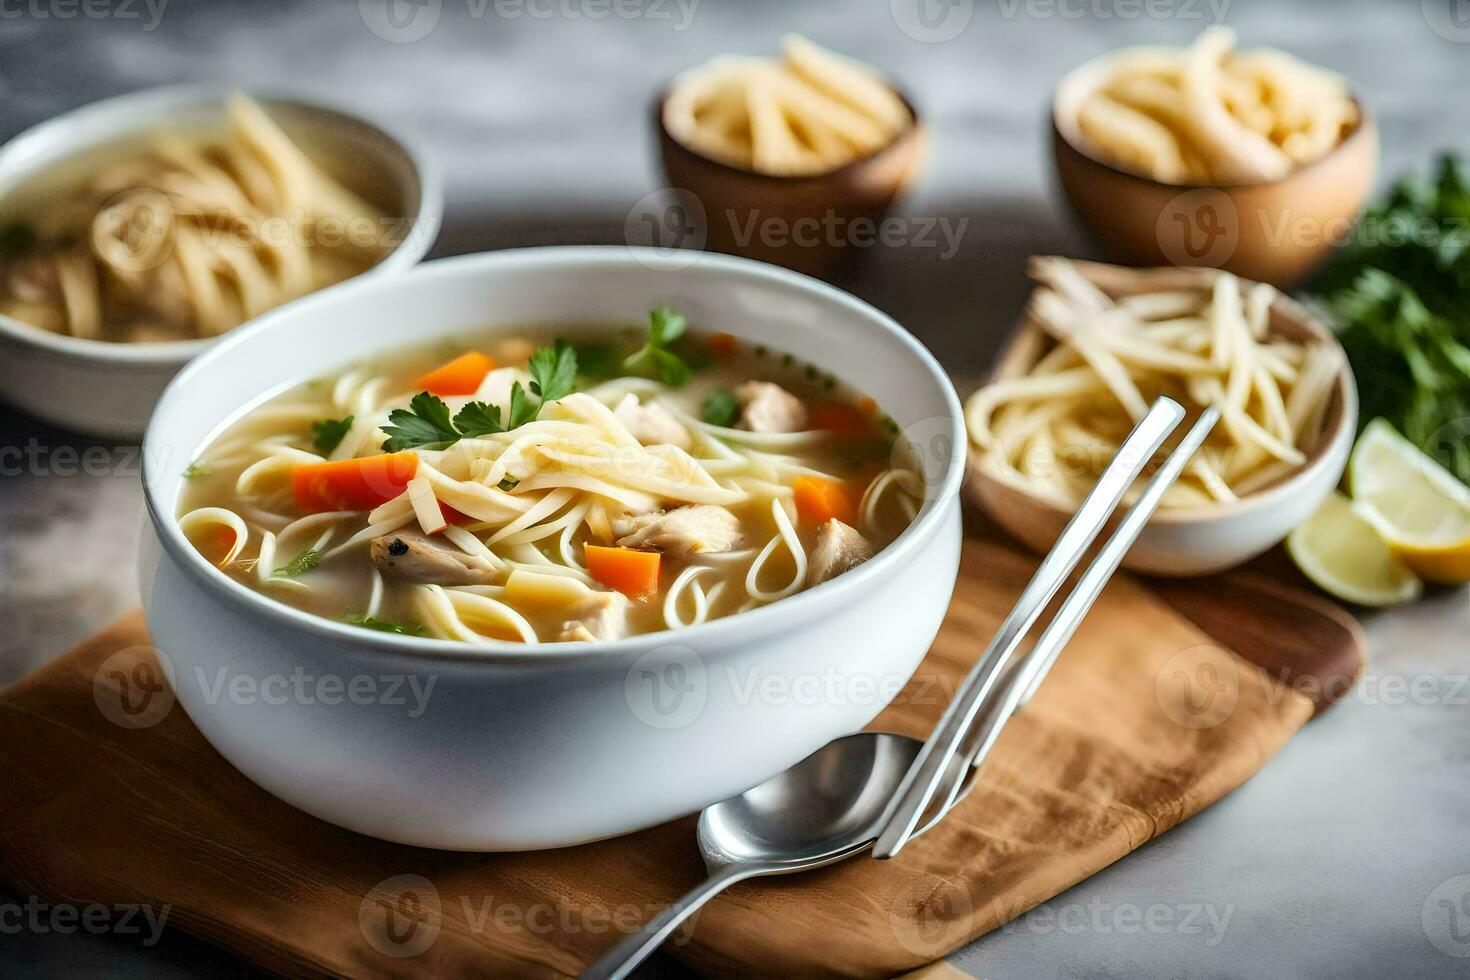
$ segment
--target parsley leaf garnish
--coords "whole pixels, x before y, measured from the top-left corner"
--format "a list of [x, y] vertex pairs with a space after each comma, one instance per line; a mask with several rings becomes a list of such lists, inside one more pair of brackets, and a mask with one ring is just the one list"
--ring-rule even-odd
[[687, 320], [683, 315], [668, 307], [660, 306], [652, 309], [649, 315], [649, 336], [644, 346], [624, 360], [623, 367], [629, 373], [651, 375], [671, 386], [678, 387], [687, 382], [693, 371], [685, 360], [668, 349], [669, 345], [683, 335], [687, 327]]
[[186, 479], [194, 479], [210, 475], [212, 471], [206, 466], [196, 461], [189, 464], [184, 470], [182, 475]]
[[289, 563], [274, 570], [273, 577], [282, 578], [297, 578], [316, 567], [321, 557], [321, 553], [314, 549], [307, 549]]
[[576, 354], [579, 370], [582, 376], [591, 381], [599, 381], [611, 379], [621, 375], [622, 358], [613, 346], [605, 344], [584, 344], [576, 346]]
[[506, 427], [507, 431], [534, 420], [539, 412], [540, 404], [531, 402], [527, 397], [525, 391], [517, 381], [512, 387], [509, 404], [509, 421]]
[[390, 424], [380, 427], [390, 437], [383, 443], [382, 450], [390, 453], [412, 448], [443, 449], [457, 441], [462, 436], [453, 426], [447, 405], [439, 398], [427, 392], [422, 392], [411, 398], [409, 409], [395, 409], [389, 415]]
[[480, 402], [470, 402], [455, 415], [453, 423], [463, 437], [476, 437], [506, 431], [501, 422], [501, 410], [499, 406]]
[[414, 396], [408, 409], [397, 409], [390, 413], [390, 424], [381, 428], [389, 437], [381, 446], [386, 453], [415, 448], [443, 449], [463, 438], [470, 438], [510, 431], [536, 419], [544, 404], [564, 397], [574, 389], [577, 372], [577, 359], [575, 349], [564, 340], [558, 340], [554, 347], [544, 347], [536, 351], [528, 363], [531, 375], [530, 395], [519, 381], [512, 385], [507, 414], [500, 407], [482, 402], [469, 402], [451, 420], [448, 405], [427, 391]]
[[688, 321], [682, 314], [668, 307], [659, 306], [653, 308], [649, 313], [650, 327], [649, 343], [657, 347], [666, 347], [685, 333]]
[[573, 391], [577, 373], [577, 354], [572, 345], [563, 339], [558, 339], [553, 347], [544, 347], [537, 350], [530, 359], [528, 367], [533, 379], [530, 385], [531, 392], [539, 397], [542, 402], [558, 400]]
[[702, 406], [702, 418], [706, 423], [727, 428], [733, 425], [739, 415], [739, 404], [735, 395], [727, 389], [722, 388], [711, 392], [704, 400]]
[[312, 423], [313, 439], [313, 446], [322, 455], [327, 455], [335, 450], [350, 430], [354, 422], [354, 416], [350, 415], [340, 420], [326, 419]]
[[417, 636], [426, 635], [426, 630], [420, 623], [412, 621], [398, 622], [358, 613], [346, 613], [341, 618], [343, 622], [372, 630], [403, 635], [412, 635]]

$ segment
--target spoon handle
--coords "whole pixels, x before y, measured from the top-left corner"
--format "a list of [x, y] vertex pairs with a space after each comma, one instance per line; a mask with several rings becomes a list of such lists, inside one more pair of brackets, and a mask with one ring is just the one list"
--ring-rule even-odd
[[720, 869], [634, 933], [624, 938], [608, 952], [581, 974], [581, 980], [623, 980], [683, 923], [711, 899], [732, 884], [759, 873], [760, 868], [733, 864]]

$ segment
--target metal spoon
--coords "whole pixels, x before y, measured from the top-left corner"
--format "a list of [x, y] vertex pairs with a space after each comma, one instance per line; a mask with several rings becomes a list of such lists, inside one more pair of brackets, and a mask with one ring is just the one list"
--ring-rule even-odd
[[[877, 837], [880, 818], [923, 744], [915, 739], [889, 733], [860, 733], [837, 739], [776, 776], [739, 795], [705, 808], [698, 821], [698, 844], [710, 877], [633, 935], [626, 937], [581, 975], [584, 980], [622, 980], [684, 921], [731, 884], [753, 877], [798, 872], [834, 863], [867, 850]], [[922, 825], [919, 834], [933, 826], [944, 813], [934, 813]], [[973, 770], [956, 800], [967, 794], [973, 783]], [[965, 756], [956, 756], [955, 765], [968, 765]]]

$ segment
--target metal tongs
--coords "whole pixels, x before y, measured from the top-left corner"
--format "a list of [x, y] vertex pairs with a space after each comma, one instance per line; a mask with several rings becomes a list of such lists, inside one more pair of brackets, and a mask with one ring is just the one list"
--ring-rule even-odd
[[[980, 766], [1009, 718], [1030, 699], [1168, 490], [1203, 443], [1219, 417], [1213, 406], [1205, 411], [1156, 472], [1061, 605], [1024, 660], [1012, 668], [1013, 655], [1059, 589], [1095, 541], [1131, 485], [1186, 415], [1184, 409], [1172, 399], [1159, 398], [1134, 428], [1047, 555], [971, 672], [967, 675], [934, 730], [907, 771], [879, 823], [880, 831], [871, 854], [880, 860], [894, 857], [914, 835], [925, 812], [945, 812], [966, 784], [971, 768]], [[951, 765], [956, 755], [969, 760], [969, 765]]]

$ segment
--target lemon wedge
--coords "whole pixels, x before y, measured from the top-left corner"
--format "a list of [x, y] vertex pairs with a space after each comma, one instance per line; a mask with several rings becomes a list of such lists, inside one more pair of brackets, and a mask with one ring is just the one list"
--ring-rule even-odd
[[1381, 419], [1375, 419], [1367, 426], [1357, 442], [1349, 462], [1349, 482], [1356, 509], [1369, 521], [1401, 560], [1423, 578], [1440, 583], [1462, 583], [1470, 580], [1470, 488]]
[[1414, 572], [1398, 558], [1370, 521], [1342, 494], [1334, 492], [1311, 517], [1288, 536], [1285, 546], [1295, 563], [1314, 583], [1333, 596], [1365, 606], [1387, 606], [1413, 600], [1422, 593], [1422, 582]]

